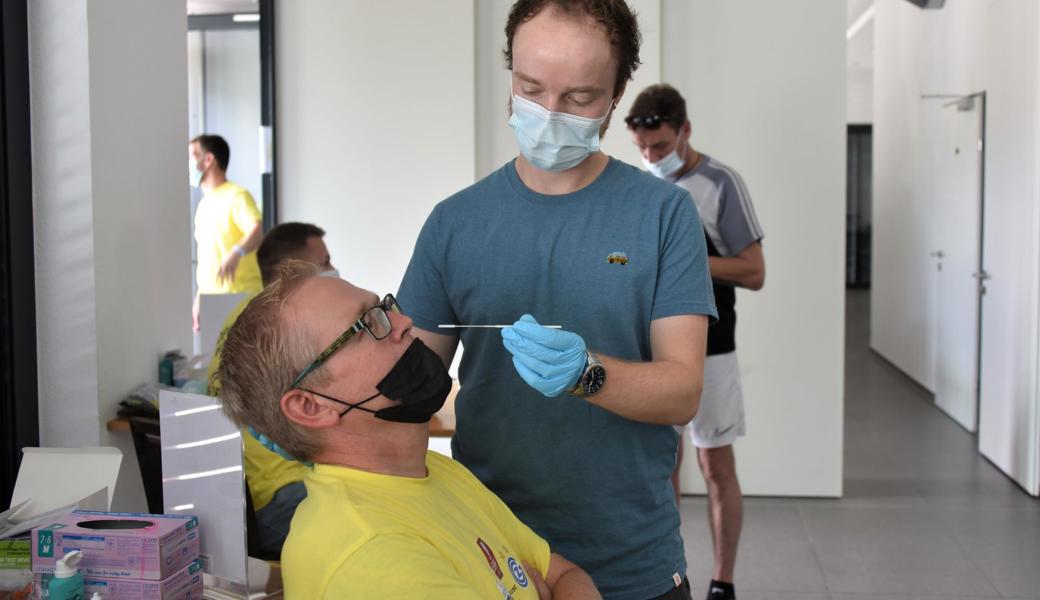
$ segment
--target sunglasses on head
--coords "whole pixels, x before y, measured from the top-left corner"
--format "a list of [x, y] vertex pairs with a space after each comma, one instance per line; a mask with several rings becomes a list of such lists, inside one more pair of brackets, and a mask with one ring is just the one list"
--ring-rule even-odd
[[644, 128], [650, 130], [656, 130], [664, 123], [673, 123], [674, 118], [658, 115], [652, 115], [648, 116], [629, 116], [624, 119], [629, 128], [634, 129]]

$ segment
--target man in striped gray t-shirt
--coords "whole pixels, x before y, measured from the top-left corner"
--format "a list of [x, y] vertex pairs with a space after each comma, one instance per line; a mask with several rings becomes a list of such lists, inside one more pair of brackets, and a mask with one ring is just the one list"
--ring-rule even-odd
[[[745, 431], [743, 399], [735, 345], [735, 286], [757, 291], [764, 285], [765, 269], [761, 242], [763, 235], [743, 180], [732, 168], [694, 149], [690, 143], [691, 128], [683, 97], [671, 86], [661, 84], [648, 87], [636, 99], [625, 121], [649, 171], [660, 178], [672, 181], [690, 192], [704, 227], [713, 287], [719, 320], [709, 328], [702, 397], [696, 418], [688, 426], [692, 442], [698, 448], [698, 461], [709, 492], [710, 523], [714, 546], [714, 569], [707, 600], [731, 600], [736, 598], [733, 584], [736, 555], [743, 519], [742, 500], [732, 445]], [[679, 499], [678, 474], [683, 452], [680, 443], [673, 481], [677, 503]]]

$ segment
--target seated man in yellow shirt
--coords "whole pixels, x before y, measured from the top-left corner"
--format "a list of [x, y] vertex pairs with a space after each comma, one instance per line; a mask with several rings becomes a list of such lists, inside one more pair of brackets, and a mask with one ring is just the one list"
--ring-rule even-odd
[[[256, 546], [251, 549], [263, 556], [278, 556], [288, 532], [291, 520], [297, 506], [306, 496], [306, 490], [302, 482], [311, 469], [302, 463], [284, 457], [266, 448], [253, 435], [243, 432], [245, 472], [256, 518], [255, 531], [250, 532]], [[256, 253], [264, 285], [276, 279], [276, 269], [291, 259], [302, 260], [320, 268], [323, 275], [335, 277], [340, 276], [332, 265], [329, 252], [323, 240], [325, 233], [320, 227], [306, 223], [289, 222], [278, 225], [268, 232]], [[207, 372], [211, 381], [209, 395], [220, 396], [219, 387], [214, 385], [212, 376], [219, 366], [222, 344], [228, 330], [253, 296], [251, 295], [234, 308], [225, 321]]]
[[402, 314], [391, 294], [381, 299], [340, 279], [318, 277], [315, 267], [292, 262], [277, 281], [265, 288], [248, 306], [228, 332], [218, 373], [224, 412], [237, 424], [254, 428], [299, 459], [314, 462], [314, 471], [306, 477], [307, 497], [298, 507], [281, 557], [286, 598], [442, 598], [463, 599], [564, 597], [596, 598], [600, 597], [587, 573], [554, 552], [470, 472], [452, 459], [427, 450], [430, 418], [443, 405], [452, 384], [442, 360], [412, 335], [412, 321]]
[[191, 184], [201, 189], [204, 194], [197, 207], [194, 219], [194, 235], [196, 243], [196, 281], [198, 290], [193, 305], [193, 329], [199, 330], [199, 294], [230, 294], [260, 291], [261, 279], [255, 252], [263, 236], [261, 216], [254, 199], [246, 189], [227, 180], [226, 173], [230, 158], [230, 147], [221, 136], [205, 134], [192, 139], [189, 145], [189, 175]]

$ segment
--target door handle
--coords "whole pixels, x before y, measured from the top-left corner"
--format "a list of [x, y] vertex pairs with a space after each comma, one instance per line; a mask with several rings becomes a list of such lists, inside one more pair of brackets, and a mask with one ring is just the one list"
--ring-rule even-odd
[[982, 270], [972, 274], [972, 277], [975, 278], [981, 282], [992, 278], [985, 270]]
[[936, 258], [941, 259], [945, 256], [943, 252], [941, 250], [937, 250], [929, 253], [929, 256]]

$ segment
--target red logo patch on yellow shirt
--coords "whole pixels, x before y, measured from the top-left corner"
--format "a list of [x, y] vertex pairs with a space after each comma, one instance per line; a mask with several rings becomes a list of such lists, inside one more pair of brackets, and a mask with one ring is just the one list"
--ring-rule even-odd
[[503, 573], [494, 554], [488, 545], [480, 537], [475, 541], [480, 548], [489, 564], [489, 565], [499, 579], [503, 578]]

